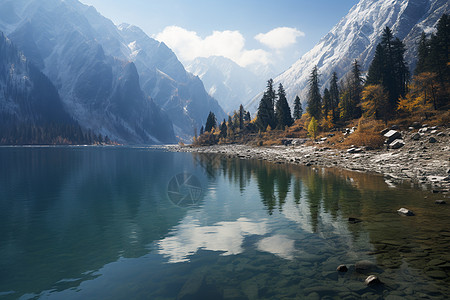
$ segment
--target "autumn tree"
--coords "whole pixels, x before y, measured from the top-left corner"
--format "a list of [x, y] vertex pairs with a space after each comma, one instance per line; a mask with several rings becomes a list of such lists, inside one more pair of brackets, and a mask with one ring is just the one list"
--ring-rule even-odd
[[308, 132], [312, 139], [316, 139], [316, 138], [318, 131], [318, 123], [314, 116], [312, 117], [308, 126]]
[[378, 84], [379, 85], [366, 85], [362, 93], [362, 107], [364, 116], [367, 118], [383, 119], [386, 123], [387, 119], [387, 110], [389, 109], [388, 100], [388, 94], [382, 85]]
[[383, 32], [380, 43], [377, 46], [374, 57], [369, 69], [366, 81], [366, 85], [374, 85], [381, 84], [385, 89], [389, 96], [389, 102], [390, 110], [387, 112], [396, 110], [398, 98], [405, 96], [407, 91], [407, 85], [409, 81], [409, 70], [406, 62], [404, 58], [405, 48], [404, 44], [398, 38], [394, 38], [393, 34], [390, 28], [386, 27]]

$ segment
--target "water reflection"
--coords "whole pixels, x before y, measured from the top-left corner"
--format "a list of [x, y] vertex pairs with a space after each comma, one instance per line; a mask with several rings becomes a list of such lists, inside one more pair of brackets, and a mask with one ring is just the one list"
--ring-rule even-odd
[[68, 148], [0, 148], [0, 292], [14, 290], [19, 294], [41, 291], [52, 286], [58, 290], [76, 286], [82, 281], [93, 278], [92, 272], [121, 257], [139, 257], [148, 253], [148, 244], [161, 238], [185, 215], [186, 211], [172, 208], [167, 200], [165, 188], [170, 178], [187, 165], [179, 162], [185, 158], [167, 153], [136, 149]]
[[[388, 297], [393, 290], [400, 296], [440, 298], [449, 292], [449, 273], [447, 249], [450, 244], [449, 207], [435, 208], [433, 196], [424, 202], [425, 192], [403, 186], [393, 190], [384, 182], [383, 177], [332, 169], [314, 168], [271, 164], [263, 161], [231, 159], [215, 155], [168, 153], [146, 149], [0, 148], [0, 296], [15, 298], [51, 297], [58, 299], [109, 298], [175, 299], [228, 298], [247, 299], [325, 297]], [[178, 207], [168, 200], [167, 186], [174, 175], [192, 173], [198, 178], [203, 192], [202, 200], [195, 207]], [[382, 290], [369, 290], [363, 285], [364, 276], [353, 273], [339, 275], [334, 271], [340, 263], [352, 264], [363, 259], [375, 263], [386, 284]], [[416, 213], [415, 218], [402, 218], [395, 211], [404, 205]], [[361, 223], [348, 223], [349, 216], [361, 219]]]

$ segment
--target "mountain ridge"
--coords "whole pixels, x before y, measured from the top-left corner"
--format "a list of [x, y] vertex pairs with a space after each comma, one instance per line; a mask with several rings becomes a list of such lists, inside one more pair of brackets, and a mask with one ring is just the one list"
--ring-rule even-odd
[[[423, 29], [424, 31], [431, 32], [442, 14], [449, 11], [448, 1], [444, 0], [362, 0], [351, 8], [348, 14], [341, 19], [312, 49], [305, 54], [288, 69], [274, 79], [275, 85], [282, 83], [285, 87], [289, 102], [293, 103], [295, 96], [299, 95], [304, 104], [307, 100], [307, 85], [311, 70], [317, 64], [321, 78], [322, 89], [327, 86], [333, 72], [337, 72], [340, 80], [350, 71], [351, 62], [357, 59], [363, 71], [367, 71], [374, 54], [375, 48], [380, 39], [382, 30], [387, 26], [391, 28], [396, 36], [405, 41], [407, 51], [406, 57], [410, 67], [414, 67], [417, 50], [417, 42]], [[246, 109], [256, 112], [262, 93], [246, 103]]]

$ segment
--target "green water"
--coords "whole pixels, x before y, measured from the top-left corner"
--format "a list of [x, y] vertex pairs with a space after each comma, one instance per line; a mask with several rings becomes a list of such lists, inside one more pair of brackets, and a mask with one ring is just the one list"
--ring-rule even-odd
[[[445, 299], [450, 293], [450, 210], [448, 205], [435, 205], [434, 200], [444, 197], [416, 189], [407, 184], [394, 188], [388, 186], [381, 177], [335, 170], [270, 164], [265, 162], [230, 159], [218, 156], [183, 153], [171, 153], [149, 148], [102, 148], [90, 147], [32, 148], [0, 148], [0, 299], [330, 299]], [[376, 287], [366, 287], [363, 280], [370, 274], [377, 274], [384, 284]], [[361, 260], [368, 260], [374, 265], [366, 272], [356, 271], [352, 265]], [[395, 211], [401, 207], [406, 207], [416, 212], [414, 217], [400, 217]], [[346, 273], [336, 273], [336, 266], [347, 263], [350, 270]], [[361, 219], [360, 223], [348, 223], [349, 216]]]

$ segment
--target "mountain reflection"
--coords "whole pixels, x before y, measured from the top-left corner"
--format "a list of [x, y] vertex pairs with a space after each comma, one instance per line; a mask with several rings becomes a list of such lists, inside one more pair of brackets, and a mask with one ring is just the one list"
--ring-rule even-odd
[[[125, 148], [90, 148], [0, 148], [0, 291], [7, 289], [20, 293], [23, 281], [28, 282], [26, 292], [38, 292], [63, 279], [74, 278], [79, 280], [64, 281], [56, 286], [77, 286], [81, 279], [91, 276], [86, 275], [121, 257], [139, 257], [148, 253], [148, 245], [166, 234], [187, 212], [169, 205], [165, 189], [171, 177], [187, 165], [179, 163], [184, 157], [162, 152]], [[20, 279], [12, 282], [11, 274]]]

